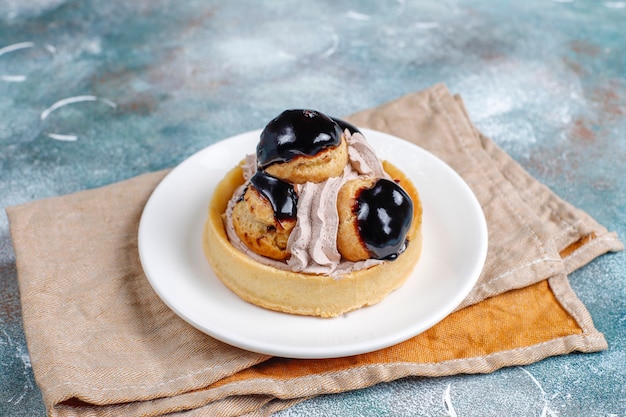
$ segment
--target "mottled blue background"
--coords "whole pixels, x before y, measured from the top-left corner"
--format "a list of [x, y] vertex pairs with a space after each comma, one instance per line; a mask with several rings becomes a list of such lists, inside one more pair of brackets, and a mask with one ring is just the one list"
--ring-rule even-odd
[[[339, 117], [442, 82], [464, 98], [473, 122], [537, 178], [623, 238], [626, 232], [626, 1], [535, 0], [522, 2], [482, 1], [231, 1], [132, 1], [0, 0], [0, 200], [3, 207], [107, 184], [177, 164], [193, 152], [232, 135], [260, 127], [286, 107], [311, 107]], [[626, 256], [620, 253], [604, 256], [571, 275], [572, 286], [590, 310], [597, 328], [605, 334], [610, 349], [598, 354], [575, 354], [548, 359], [530, 366], [505, 369], [492, 374], [431, 379], [410, 378], [349, 393], [312, 399], [278, 414], [283, 417], [307, 415], [344, 416], [450, 416], [441, 399], [448, 388], [457, 416], [626, 416]], [[41, 416], [46, 414], [33, 376], [22, 327], [15, 262], [6, 215], [0, 211], [0, 416]], [[44, 114], [55, 102], [72, 96], [94, 96], [96, 101], [74, 103]]]

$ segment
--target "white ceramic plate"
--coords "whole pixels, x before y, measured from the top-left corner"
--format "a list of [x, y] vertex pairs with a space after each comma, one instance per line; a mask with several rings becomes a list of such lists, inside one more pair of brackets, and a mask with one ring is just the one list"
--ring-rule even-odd
[[375, 131], [360, 129], [381, 158], [388, 160], [404, 171], [418, 189], [423, 205], [423, 248], [421, 257], [414, 271], [405, 284], [378, 304], [331, 319], [297, 316], [266, 310], [243, 301], [225, 287], [213, 272], [203, 254], [202, 235], [208, 204], [215, 187], [222, 177], [247, 154], [255, 151], [260, 131], [250, 132], [221, 141], [194, 154], [170, 172], [156, 188], [146, 205], [141, 218], [138, 239], [140, 259], [146, 275], [155, 291], [170, 308], [190, 324], [213, 337], [240, 348], [271, 355], [296, 358], [329, 358], [365, 353], [393, 345], [421, 333], [441, 320], [460, 304], [474, 285], [482, 269], [487, 251], [487, 227], [481, 208], [470, 188], [450, 167], [430, 153], [406, 141]]

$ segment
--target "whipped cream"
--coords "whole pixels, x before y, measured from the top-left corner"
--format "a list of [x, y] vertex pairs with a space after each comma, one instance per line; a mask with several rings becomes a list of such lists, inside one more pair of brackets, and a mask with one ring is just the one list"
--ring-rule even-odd
[[242, 167], [245, 183], [236, 190], [228, 204], [225, 214], [225, 224], [227, 235], [233, 246], [257, 262], [280, 269], [313, 274], [324, 274], [339, 278], [343, 275], [352, 271], [371, 267], [386, 261], [373, 259], [356, 262], [347, 261], [342, 259], [336, 244], [339, 218], [336, 206], [338, 191], [344, 183], [362, 176], [368, 177], [389, 178], [384, 170], [381, 162], [361, 133], [356, 132], [352, 134], [346, 129], [344, 133], [348, 146], [349, 162], [340, 176], [332, 177], [321, 183], [310, 182], [294, 185], [298, 195], [297, 222], [289, 237], [286, 249], [292, 254], [286, 263], [261, 256], [252, 251], [239, 239], [232, 224], [232, 212], [235, 204], [256, 171], [256, 155], [247, 155]]

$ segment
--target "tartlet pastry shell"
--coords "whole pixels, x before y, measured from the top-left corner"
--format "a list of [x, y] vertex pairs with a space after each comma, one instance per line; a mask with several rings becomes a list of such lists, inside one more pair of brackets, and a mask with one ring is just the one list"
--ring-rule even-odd
[[395, 260], [345, 274], [338, 278], [327, 275], [316, 275], [282, 270], [256, 262], [232, 246], [226, 234], [223, 222], [223, 214], [235, 189], [244, 183], [243, 172], [240, 166], [233, 168], [218, 184], [209, 205], [203, 238], [203, 246], [205, 255], [215, 273], [224, 285], [245, 301], [272, 310], [293, 314], [326, 317], [334, 317], [359, 308], [377, 303], [403, 284], [410, 275], [421, 254], [422, 238], [421, 228], [422, 210], [420, 199], [416, 189], [407, 177], [396, 167], [385, 161], [383, 165], [386, 172], [404, 188], [412, 199], [414, 204], [414, 215], [412, 225], [407, 236], [409, 243], [406, 250]]

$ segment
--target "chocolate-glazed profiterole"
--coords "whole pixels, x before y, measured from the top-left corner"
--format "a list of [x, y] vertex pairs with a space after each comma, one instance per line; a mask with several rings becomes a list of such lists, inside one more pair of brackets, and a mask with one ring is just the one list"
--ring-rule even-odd
[[377, 180], [373, 187], [369, 189], [362, 189], [356, 197], [356, 204], [354, 208], [357, 215], [357, 222], [359, 234], [365, 246], [373, 258], [380, 259], [394, 259], [403, 251], [406, 244], [405, 237], [410, 227], [413, 213], [413, 203], [403, 188], [393, 181], [382, 178]]
[[274, 260], [283, 260], [288, 258], [290, 254], [287, 250], [288, 238], [297, 221], [297, 196], [292, 185], [283, 181], [270, 176], [260, 170], [252, 177], [233, 207], [231, 220], [235, 233], [248, 248], [258, 254]]
[[285, 111], [268, 123], [261, 134], [256, 154], [258, 170], [263, 170], [276, 177], [293, 183], [320, 182], [332, 177], [340, 175], [348, 160], [347, 147], [343, 132], [337, 123], [327, 116], [314, 110], [304, 110], [299, 109]]
[[339, 191], [337, 203], [339, 216], [338, 248], [342, 256], [351, 261], [358, 261], [372, 258], [394, 260], [406, 247], [406, 236], [410, 228], [413, 217], [413, 204], [411, 199], [404, 189], [393, 181], [383, 178], [354, 179], [346, 184]]
[[255, 154], [249, 155], [218, 184], [211, 201], [203, 239], [204, 252], [215, 273], [223, 283], [243, 300], [268, 309], [295, 314], [331, 317], [378, 302], [404, 283], [409, 276], [421, 253], [421, 205], [417, 191], [407, 176], [389, 162], [380, 160], [359, 129], [338, 119], [333, 119], [313, 110], [287, 110], [268, 123], [261, 135]]

